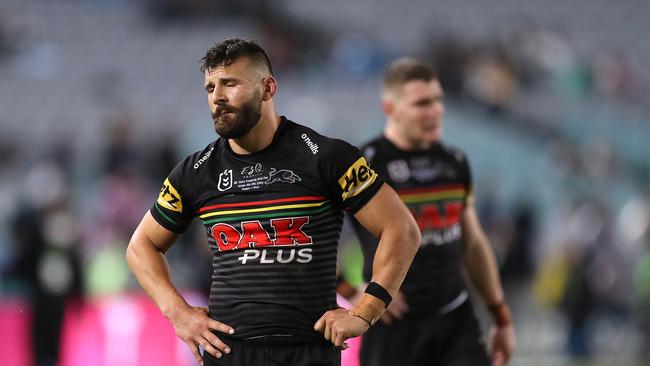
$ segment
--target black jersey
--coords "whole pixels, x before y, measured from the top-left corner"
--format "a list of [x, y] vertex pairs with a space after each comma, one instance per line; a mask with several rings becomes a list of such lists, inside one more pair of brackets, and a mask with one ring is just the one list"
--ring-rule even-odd
[[[465, 288], [461, 275], [460, 266], [461, 254], [460, 241], [462, 233], [460, 220], [463, 209], [469, 204], [472, 196], [472, 186], [469, 166], [465, 155], [458, 149], [439, 143], [424, 151], [402, 151], [384, 137], [380, 137], [363, 146], [362, 151], [375, 170], [395, 189], [416, 219], [422, 234], [422, 243], [414, 259], [401, 288], [410, 307], [409, 316], [429, 314], [443, 308], [463, 296]], [[353, 219], [354, 226], [359, 238], [364, 256], [364, 279], [370, 281], [372, 274], [372, 265], [378, 240]]]
[[283, 118], [271, 144], [259, 152], [243, 155], [233, 152], [226, 139], [218, 139], [203, 150], [188, 157], [175, 167], [163, 185], [159, 197], [150, 211], [159, 224], [174, 232], [182, 233], [194, 217], [199, 217], [206, 229], [209, 244], [213, 254], [213, 271], [209, 305], [211, 317], [235, 328], [237, 337], [245, 338], [271, 334], [317, 335], [312, 326], [325, 311], [336, 308], [336, 257], [344, 210], [355, 214], [378, 190], [383, 182], [370, 168], [358, 149], [343, 141], [325, 137], [308, 128]]

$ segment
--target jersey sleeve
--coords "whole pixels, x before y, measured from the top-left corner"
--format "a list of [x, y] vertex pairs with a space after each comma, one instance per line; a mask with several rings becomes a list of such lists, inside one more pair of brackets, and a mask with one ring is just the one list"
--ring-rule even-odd
[[184, 232], [190, 224], [194, 216], [194, 212], [189, 190], [190, 184], [187, 172], [188, 164], [188, 158], [175, 167], [163, 183], [157, 199], [154, 203], [150, 211], [155, 220], [162, 226], [171, 231], [179, 234]]
[[354, 214], [364, 206], [377, 192], [383, 183], [382, 179], [371, 167], [359, 150], [345, 141], [333, 139], [329, 145], [324, 157], [320, 163], [321, 175], [324, 179], [332, 200], [341, 207], [352, 214]]

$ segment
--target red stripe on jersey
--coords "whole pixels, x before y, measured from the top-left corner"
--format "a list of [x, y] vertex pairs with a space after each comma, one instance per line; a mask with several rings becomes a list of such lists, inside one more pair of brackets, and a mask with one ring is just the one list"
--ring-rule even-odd
[[209, 210], [221, 208], [243, 207], [250, 206], [255, 206], [259, 205], [279, 203], [301, 201], [321, 201], [326, 198], [323, 196], [303, 196], [299, 197], [296, 197], [279, 199], [260, 201], [238, 203], [224, 204], [220, 204], [203, 207], [197, 212], [201, 213]]

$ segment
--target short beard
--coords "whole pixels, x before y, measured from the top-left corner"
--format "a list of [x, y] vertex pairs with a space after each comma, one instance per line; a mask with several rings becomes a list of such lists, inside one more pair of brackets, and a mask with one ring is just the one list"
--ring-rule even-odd
[[257, 125], [261, 118], [262, 112], [262, 98], [261, 93], [256, 93], [253, 97], [244, 103], [238, 108], [227, 106], [218, 107], [221, 111], [231, 112], [232, 118], [230, 121], [224, 121], [222, 113], [218, 111], [216, 116], [215, 130], [222, 138], [231, 139], [241, 138], [246, 135]]

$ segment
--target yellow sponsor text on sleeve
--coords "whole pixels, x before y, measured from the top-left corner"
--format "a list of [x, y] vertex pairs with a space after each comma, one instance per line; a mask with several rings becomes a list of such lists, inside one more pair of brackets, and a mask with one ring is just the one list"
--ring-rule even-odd
[[372, 185], [378, 176], [369, 166], [364, 157], [360, 157], [355, 163], [351, 165], [345, 173], [339, 178], [338, 182], [343, 191], [342, 192], [342, 200], [344, 201], [361, 193], [368, 187]]
[[181, 197], [175, 188], [171, 184], [168, 179], [166, 179], [160, 192], [157, 202], [160, 206], [166, 209], [178, 212], [182, 212], [183, 210], [182, 201]]

